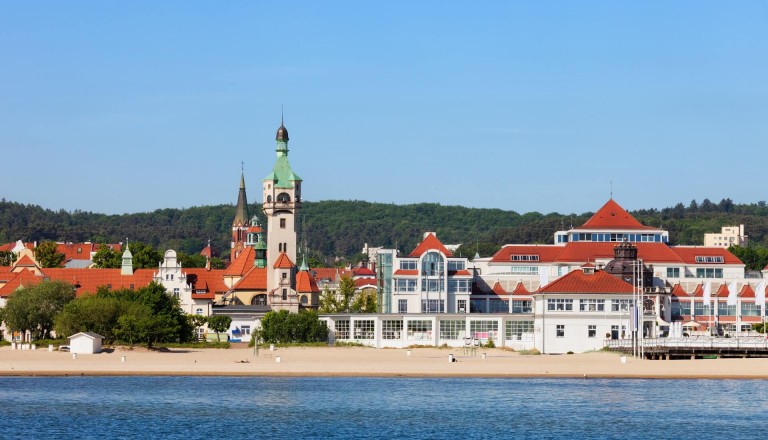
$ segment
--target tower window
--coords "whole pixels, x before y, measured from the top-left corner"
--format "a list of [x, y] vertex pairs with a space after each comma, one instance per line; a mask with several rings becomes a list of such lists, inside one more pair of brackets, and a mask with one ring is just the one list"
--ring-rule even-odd
[[290, 201], [290, 197], [288, 193], [283, 192], [283, 193], [278, 194], [277, 198], [276, 196], [276, 201], [280, 203], [289, 203]]
[[285, 229], [286, 225], [286, 219], [284, 218], [280, 218], [280, 228]]
[[282, 299], [283, 301], [287, 301], [287, 289], [283, 288], [285, 289], [282, 289]]

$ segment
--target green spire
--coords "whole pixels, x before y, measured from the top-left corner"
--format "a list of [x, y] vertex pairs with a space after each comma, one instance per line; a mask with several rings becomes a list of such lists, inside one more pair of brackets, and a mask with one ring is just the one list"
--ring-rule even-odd
[[276, 136], [276, 141], [277, 145], [276, 149], [277, 159], [271, 173], [265, 177], [265, 180], [274, 182], [276, 188], [293, 188], [293, 182], [302, 180], [298, 175], [293, 172], [288, 160], [288, 144], [289, 136], [287, 130], [281, 120], [281, 125], [278, 130]]

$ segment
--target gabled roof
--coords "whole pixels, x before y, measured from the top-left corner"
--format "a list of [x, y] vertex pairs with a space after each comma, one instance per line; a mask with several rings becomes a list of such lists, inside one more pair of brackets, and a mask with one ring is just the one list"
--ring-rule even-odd
[[418, 274], [418, 270], [409, 270], [399, 269], [395, 271], [393, 275], [402, 276], [417, 276]]
[[[574, 262], [594, 261], [598, 259], [613, 260], [615, 255], [614, 248], [621, 243], [613, 242], [571, 242], [564, 246], [556, 259], [557, 262]], [[683, 263], [683, 260], [666, 243], [646, 242], [634, 243], [638, 250], [638, 258], [643, 260], [645, 264], [666, 263]]]
[[228, 286], [224, 283], [224, 274], [225, 270], [221, 269], [216, 269], [210, 270], [203, 268], [184, 268], [183, 271], [187, 276], [192, 275], [197, 275], [197, 281], [194, 289], [191, 294], [192, 299], [214, 299], [216, 293], [224, 293], [229, 290]]
[[612, 293], [631, 294], [633, 291], [633, 286], [614, 276], [599, 270], [589, 274], [585, 274], [583, 270], [575, 270], [544, 286], [539, 288], [535, 293], [556, 293], [593, 294]]
[[131, 284], [136, 289], [147, 286], [153, 281], [154, 269], [139, 269], [130, 275], [121, 275], [121, 269], [99, 269], [77, 268], [45, 268], [42, 277], [46, 277], [52, 280], [59, 280], [74, 285], [78, 296], [87, 293], [95, 293], [99, 287], [107, 286], [114, 290], [115, 289], [131, 288]]
[[308, 271], [299, 271], [296, 276], [296, 291], [300, 293], [316, 293], [321, 292], [314, 278]]
[[531, 292], [527, 289], [525, 287], [523, 283], [522, 282], [518, 282], [517, 286], [515, 288], [512, 293], [512, 295], [527, 295], [527, 296], [531, 295]]
[[311, 268], [311, 270], [314, 274], [314, 278], [317, 280], [328, 280], [335, 283], [340, 276], [340, 270], [337, 268]]
[[247, 245], [243, 250], [224, 272], [224, 276], [241, 276], [243, 275], [254, 266], [255, 252], [253, 248]]
[[578, 229], [587, 229], [602, 230], [615, 229], [619, 230], [634, 229], [646, 230], [651, 229], [658, 229], [643, 225], [619, 205], [612, 199], [611, 199]]
[[76, 338], [82, 337], [86, 337], [93, 340], [98, 339], [104, 339], [104, 337], [94, 332], [81, 332], [70, 336], [69, 337], [70, 340]]
[[507, 295], [507, 292], [504, 290], [499, 281], [496, 281], [492, 289], [492, 292], [497, 295]]
[[295, 265], [290, 259], [285, 252], [281, 252], [276, 262], [274, 263], [273, 268], [289, 269], [295, 267]]
[[374, 277], [377, 275], [370, 268], [364, 267], [361, 267], [357, 268], [353, 268], [352, 271], [354, 277]]
[[694, 290], [691, 294], [691, 296], [698, 297], [703, 297], [704, 295], [704, 291], [703, 284], [698, 284]]
[[360, 278], [354, 280], [355, 285], [356, 289], [361, 289], [367, 287], [379, 288], [378, 287], [377, 280], [374, 278]]
[[259, 291], [267, 289], [267, 269], [265, 268], [252, 267], [233, 287], [233, 290], [252, 290]]
[[421, 257], [425, 253], [431, 250], [435, 250], [439, 251], [448, 257], [452, 257], [453, 255], [437, 238], [434, 233], [429, 232], [431, 233], [427, 233], [422, 241], [409, 255], [409, 257]]
[[719, 287], [717, 291], [714, 295], [716, 297], [728, 297], [729, 295], [729, 290], [728, 286], [724, 283], [719, 286]]
[[42, 279], [34, 274], [33, 272], [25, 268], [23, 270], [17, 273], [12, 273], [13, 277], [4, 285], [0, 289], [0, 297], [7, 297], [20, 287], [27, 287], [38, 284]]
[[14, 266], [17, 267], [21, 266], [24, 267], [35, 267], [37, 266], [33, 260], [28, 256], [24, 255], [22, 258], [15, 262]]

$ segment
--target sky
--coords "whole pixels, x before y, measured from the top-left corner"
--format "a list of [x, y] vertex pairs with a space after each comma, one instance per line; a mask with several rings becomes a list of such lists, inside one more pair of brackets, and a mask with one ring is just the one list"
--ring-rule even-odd
[[293, 170], [304, 179], [304, 200], [357, 200], [401, 204], [426, 202], [529, 212], [581, 213], [598, 210], [611, 196], [626, 209], [661, 208], [703, 199], [753, 203], [766, 199], [766, 151], [768, 147], [768, 1], [647, 1], [639, 2], [295, 1], [265, 2], [130, 1], [2, 2], [0, 16], [0, 198], [57, 210], [126, 213], [236, 203], [242, 167], [250, 203], [261, 202], [260, 181], [270, 172], [275, 158], [275, 135], [283, 111]]

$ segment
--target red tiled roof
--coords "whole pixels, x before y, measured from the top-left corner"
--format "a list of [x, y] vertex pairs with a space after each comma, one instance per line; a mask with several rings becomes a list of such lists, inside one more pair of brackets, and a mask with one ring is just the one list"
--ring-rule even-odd
[[299, 271], [296, 276], [296, 291], [300, 293], [316, 293], [321, 291], [317, 285], [316, 281], [308, 271]]
[[38, 284], [43, 279], [37, 276], [31, 271], [25, 268], [21, 271], [13, 274], [13, 276], [4, 286], [0, 288], [0, 297], [7, 297], [19, 288], [20, 286], [27, 287]]
[[691, 296], [679, 285], [681, 284], [676, 284], [673, 288], [671, 292], [672, 297], [673, 296], [680, 297], [686, 297]]
[[290, 259], [285, 252], [281, 252], [276, 262], [274, 263], [273, 268], [289, 269], [295, 266], [295, 265]]
[[614, 276], [602, 271], [596, 271], [590, 274], [586, 274], [581, 270], [575, 270], [548, 284], [538, 289], [536, 293], [582, 293], [586, 294], [601, 293], [614, 293], [631, 294], [633, 291], [633, 286]]
[[448, 271], [448, 276], [471, 276], [472, 274], [467, 270], [458, 270], [454, 271]]
[[[513, 255], [538, 255], [538, 262], [542, 262], [546, 263], [555, 261], [557, 257], [563, 249], [563, 245], [527, 245], [509, 244], [504, 246], [492, 257], [491, 262], [497, 262], [510, 263]], [[514, 262], [516, 263], [529, 265], [533, 262]]]
[[716, 297], [728, 297], [729, 293], [729, 291], [728, 286], [724, 283], [722, 284], [721, 284], [717, 291], [714, 295]]
[[507, 292], [504, 290], [499, 281], [498, 282], [497, 280], [492, 289], [492, 292], [497, 295], [507, 295]]
[[241, 276], [253, 267], [255, 258], [255, 252], [253, 248], [247, 245], [238, 256], [225, 271], [224, 276]]
[[210, 245], [207, 245], [200, 253], [200, 255], [205, 256], [209, 258], [211, 258], [213, 254], [212, 251], [212, 249]]
[[[214, 299], [216, 293], [226, 293], [229, 289], [224, 282], [224, 274], [225, 270], [221, 269], [208, 270], [204, 268], [184, 268], [182, 271], [188, 275], [197, 275], [197, 282], [195, 285], [195, 289], [192, 293], [192, 299]], [[205, 289], [205, 293], [194, 293], [197, 291], [201, 291]]]
[[518, 282], [517, 286], [515, 288], [512, 293], [512, 295], [529, 295], [532, 293], [531, 292], [527, 290], [522, 282]]
[[329, 280], [334, 283], [340, 276], [340, 272], [338, 268], [312, 268], [311, 270], [314, 274], [314, 278], [317, 280]]
[[15, 246], [15, 243], [6, 243], [8, 244], [4, 244], [0, 245], [0, 251], [6, 252], [10, 252]]
[[378, 287], [377, 280], [374, 278], [361, 278], [354, 280], [354, 281], [356, 289], [360, 289], [368, 286], [376, 288]]
[[394, 275], [407, 276], [417, 276], [418, 274], [418, 270], [407, 270], [399, 269], [394, 272]]
[[612, 229], [658, 229], [643, 225], [632, 216], [612, 199], [611, 199], [602, 207], [578, 229], [597, 229], [601, 230]]
[[724, 263], [721, 264], [734, 264], [743, 265], [743, 263], [734, 255], [725, 248], [695, 246], [670, 246], [670, 249], [678, 255], [681, 261], [687, 264], [719, 264], [717, 263], [698, 263], [695, 261], [695, 257], [700, 256], [719, 256], [723, 257]]
[[254, 290], [259, 291], [263, 290], [266, 291], [267, 287], [267, 269], [263, 268], [253, 267], [233, 286], [233, 290], [247, 290], [251, 291]]
[[703, 284], [698, 284], [694, 290], [691, 294], [691, 296], [698, 297], [702, 297], [704, 296], [703, 291], [704, 293], [704, 289]]
[[376, 275], [372, 270], [366, 267], [359, 267], [361, 268], [356, 268], [352, 269], [353, 276], [356, 277], [375, 277]]
[[744, 298], [755, 298], [756, 296], [755, 292], [751, 287], [749, 284], [745, 284], [742, 288], [738, 294], [739, 297]]
[[131, 275], [121, 275], [121, 269], [99, 269], [77, 268], [48, 268], [43, 270], [43, 277], [47, 277], [52, 280], [58, 280], [72, 284], [76, 287], [76, 292], [78, 296], [84, 293], [95, 293], [99, 287], [108, 286], [112, 289], [117, 289], [130, 288], [131, 284], [136, 289], [147, 286], [153, 280], [154, 269], [138, 269]]
[[35, 267], [36, 265], [32, 259], [29, 256], [25, 255], [23, 257], [16, 262], [14, 266], [19, 267], [17, 266], [30, 267]]
[[427, 233], [425, 237], [419, 245], [409, 255], [409, 257], [419, 257], [425, 253], [430, 250], [437, 250], [441, 252], [448, 257], [452, 257], [453, 255], [437, 238], [434, 233]]
[[[594, 261], [597, 259], [603, 259], [614, 260], [614, 248], [620, 243], [610, 242], [570, 242], [563, 248], [561, 253], [556, 257], [556, 262], [575, 262]], [[651, 264], [663, 262], [682, 263], [682, 259], [666, 243], [652, 243], [643, 242], [639, 243], [632, 243], [638, 248], [638, 258], [643, 260], [647, 264]]]
[[[75, 260], [91, 260], [91, 252], [97, 252], [102, 245], [97, 243], [57, 243], [57, 252], [64, 254], [65, 258], [64, 261]], [[104, 244], [108, 247], [118, 252], [122, 250], [120, 244]]]

